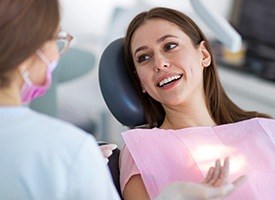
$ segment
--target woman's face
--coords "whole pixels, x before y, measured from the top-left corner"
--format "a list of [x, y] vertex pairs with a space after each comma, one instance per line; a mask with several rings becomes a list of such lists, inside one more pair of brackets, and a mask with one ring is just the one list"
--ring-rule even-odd
[[177, 105], [191, 101], [195, 98], [204, 98], [203, 83], [203, 68], [207, 65], [206, 61], [210, 59], [210, 55], [206, 49], [203, 41], [199, 46], [195, 48], [190, 38], [175, 24], [162, 19], [152, 19], [147, 21], [136, 30], [132, 38], [131, 49], [136, 70], [142, 87], [150, 96], [164, 105], [168, 106]]

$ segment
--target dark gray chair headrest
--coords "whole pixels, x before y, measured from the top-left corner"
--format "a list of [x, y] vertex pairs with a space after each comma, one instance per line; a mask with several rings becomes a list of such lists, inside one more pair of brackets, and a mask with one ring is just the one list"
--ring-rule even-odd
[[114, 117], [121, 123], [126, 126], [130, 127], [134, 127], [145, 123], [144, 114], [142, 106], [134, 89], [126, 68], [124, 61], [124, 55], [123, 50], [124, 40], [125, 39], [121, 38], [114, 41], [106, 47], [101, 57], [99, 65], [99, 81], [100, 87], [104, 100]]

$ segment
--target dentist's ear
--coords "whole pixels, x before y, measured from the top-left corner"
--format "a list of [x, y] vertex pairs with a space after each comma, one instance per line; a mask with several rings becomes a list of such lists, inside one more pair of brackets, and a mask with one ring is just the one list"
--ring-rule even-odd
[[211, 63], [211, 56], [205, 45], [205, 41], [202, 41], [200, 44], [199, 48], [202, 54], [202, 66], [204, 67], [208, 67]]

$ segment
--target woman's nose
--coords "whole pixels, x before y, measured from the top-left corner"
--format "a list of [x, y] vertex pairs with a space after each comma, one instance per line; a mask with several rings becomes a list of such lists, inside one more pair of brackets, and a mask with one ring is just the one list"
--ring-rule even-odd
[[164, 69], [167, 69], [170, 65], [167, 59], [164, 59], [166, 58], [160, 55], [157, 56], [155, 56], [154, 65], [154, 69], [156, 72]]

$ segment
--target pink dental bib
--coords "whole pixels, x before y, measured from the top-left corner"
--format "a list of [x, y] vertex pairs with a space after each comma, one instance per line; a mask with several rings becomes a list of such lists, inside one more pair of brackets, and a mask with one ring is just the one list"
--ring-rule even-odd
[[235, 123], [211, 127], [194, 127], [177, 130], [165, 130], [156, 128], [152, 129], [136, 129], [127, 131], [122, 134], [128, 149], [141, 175], [150, 198], [154, 199], [164, 187], [170, 183], [177, 181], [184, 181], [199, 182], [203, 180], [209, 168], [214, 165], [216, 159], [222, 159], [229, 155], [230, 159], [230, 182], [239, 176], [244, 174], [248, 174], [248, 181], [243, 184], [237, 191], [226, 199], [230, 200], [268, 200], [275, 199], [275, 120], [259, 118], [255, 118]]

